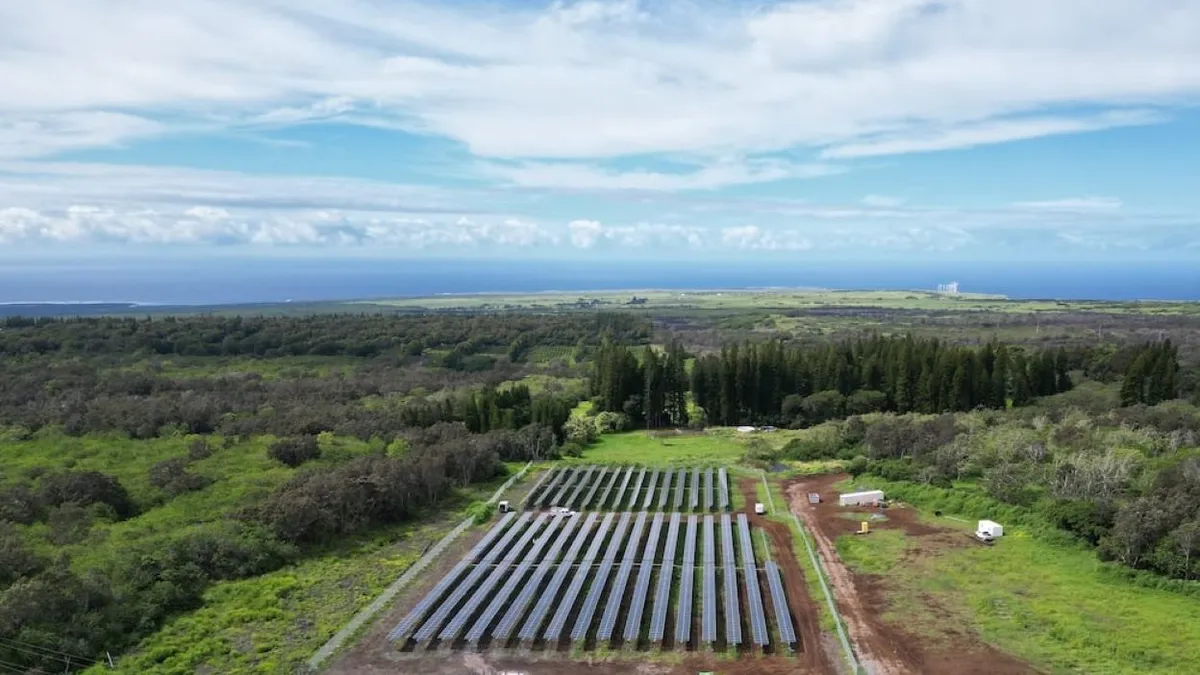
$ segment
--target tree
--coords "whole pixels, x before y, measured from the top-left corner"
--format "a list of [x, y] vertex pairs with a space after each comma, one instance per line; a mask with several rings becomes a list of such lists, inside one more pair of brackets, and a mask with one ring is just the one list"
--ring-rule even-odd
[[841, 393], [835, 390], [825, 390], [811, 395], [803, 399], [802, 407], [806, 421], [812, 424], [818, 424], [822, 422], [840, 417], [844, 414], [846, 399]]
[[270, 458], [290, 467], [297, 467], [306, 462], [320, 457], [321, 451], [316, 436], [307, 435], [295, 438], [283, 439], [271, 443], [268, 447], [267, 453]]

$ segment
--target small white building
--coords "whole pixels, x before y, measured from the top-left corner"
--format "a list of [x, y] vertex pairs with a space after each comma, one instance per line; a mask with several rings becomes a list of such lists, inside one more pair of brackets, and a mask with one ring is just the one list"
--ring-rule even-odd
[[1003, 536], [1003, 529], [1001, 525], [991, 520], [979, 520], [976, 535], [984, 535], [990, 538], [998, 538]]
[[839, 506], [874, 505], [881, 503], [884, 499], [884, 493], [880, 490], [871, 490], [859, 492], [843, 494], [839, 496]]
[[758, 430], [753, 426], [739, 426], [736, 430], [740, 433], [752, 433]]

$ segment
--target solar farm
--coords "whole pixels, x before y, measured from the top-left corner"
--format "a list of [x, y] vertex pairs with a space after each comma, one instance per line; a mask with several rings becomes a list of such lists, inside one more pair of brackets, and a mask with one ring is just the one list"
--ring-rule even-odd
[[400, 650], [421, 652], [472, 649], [562, 650], [570, 647], [643, 650], [715, 650], [786, 655], [802, 649], [779, 566], [768, 559], [765, 536], [755, 545], [756, 530], [745, 513], [730, 513], [730, 478], [725, 469], [584, 466], [546, 471], [527, 494], [521, 510], [504, 513], [481, 538], [409, 611], [387, 636]]

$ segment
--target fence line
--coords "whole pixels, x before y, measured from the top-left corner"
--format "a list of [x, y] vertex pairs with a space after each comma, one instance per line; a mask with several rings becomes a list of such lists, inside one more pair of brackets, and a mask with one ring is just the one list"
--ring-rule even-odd
[[[420, 558], [411, 565], [386, 589], [367, 606], [361, 610], [309, 659], [308, 666], [310, 670], [315, 671], [353, 635], [367, 622], [371, 619], [417, 576], [460, 536], [474, 524], [474, 516], [468, 516], [434, 546], [426, 551]], [[497, 502], [506, 490], [527, 473], [533, 463], [529, 462], [517, 473], [496, 490], [486, 503], [491, 504]]]

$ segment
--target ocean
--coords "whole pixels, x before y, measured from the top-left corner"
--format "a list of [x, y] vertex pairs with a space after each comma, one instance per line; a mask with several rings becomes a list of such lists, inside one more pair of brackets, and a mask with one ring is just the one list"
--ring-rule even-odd
[[0, 303], [60, 303], [113, 302], [170, 305], [198, 305], [316, 301], [438, 295], [452, 293], [568, 291], [662, 288], [667, 289], [736, 289], [782, 287], [858, 289], [934, 290], [939, 284], [957, 281], [962, 292], [996, 293], [1022, 299], [1171, 300], [1200, 300], [1200, 265], [1182, 263], [970, 263], [790, 262], [775, 260], [760, 263], [606, 262], [547, 260], [426, 260], [237, 258], [196, 260], [77, 262], [0, 261]]

